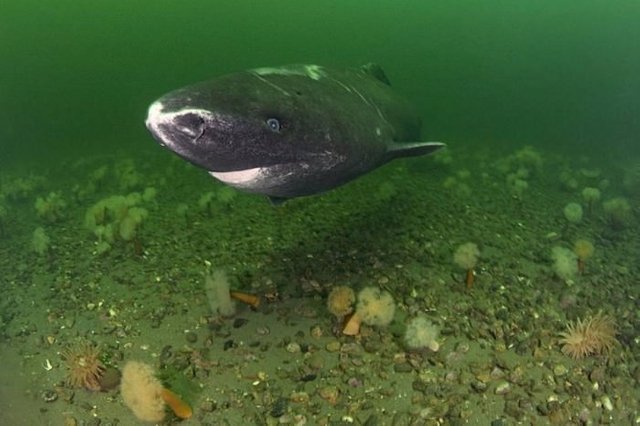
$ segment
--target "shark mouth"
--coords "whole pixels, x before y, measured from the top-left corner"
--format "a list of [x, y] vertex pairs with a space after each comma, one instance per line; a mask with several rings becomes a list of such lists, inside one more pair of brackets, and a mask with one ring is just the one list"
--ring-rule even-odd
[[264, 166], [235, 171], [221, 172], [209, 171], [209, 174], [216, 179], [228, 185], [238, 189], [253, 192], [263, 192], [269, 190], [274, 190], [288, 186], [295, 180], [296, 174], [308, 167], [305, 163], [300, 164], [284, 163], [271, 166]]
[[251, 188], [258, 181], [259, 181], [268, 174], [266, 169], [269, 169], [266, 167], [257, 167], [244, 170], [221, 172], [209, 171], [209, 174], [222, 182], [234, 187], [243, 188]]

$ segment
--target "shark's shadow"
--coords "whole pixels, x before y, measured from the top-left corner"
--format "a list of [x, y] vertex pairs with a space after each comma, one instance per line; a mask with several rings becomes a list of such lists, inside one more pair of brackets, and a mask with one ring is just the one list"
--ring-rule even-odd
[[[272, 271], [280, 275], [280, 279], [290, 282], [307, 279], [322, 282], [358, 281], [373, 277], [373, 270], [379, 268], [383, 272], [385, 268], [411, 261], [413, 256], [425, 256], [411, 251], [407, 244], [414, 244], [430, 238], [428, 228], [418, 225], [428, 223], [440, 214], [435, 204], [425, 203], [424, 198], [409, 189], [403, 189], [389, 197], [366, 195], [361, 192], [365, 188], [357, 188], [359, 195], [349, 198], [350, 190], [338, 195], [303, 203], [280, 206], [275, 223], [276, 234], [283, 237], [274, 246], [272, 256], [277, 262]], [[303, 218], [304, 223], [291, 227], [291, 217]]]

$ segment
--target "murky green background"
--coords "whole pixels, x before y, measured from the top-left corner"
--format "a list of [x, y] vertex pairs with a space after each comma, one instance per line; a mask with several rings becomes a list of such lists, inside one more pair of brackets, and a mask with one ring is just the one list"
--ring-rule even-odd
[[622, 156], [639, 149], [640, 117], [640, 1], [560, 1], [556, 0], [496, 1], [383, 1], [357, 0], [307, 1], [296, 0], [274, 1], [236, 0], [232, 1], [17, 0], [0, 3], [0, 164], [7, 167], [34, 156], [47, 158], [124, 150], [157, 150], [143, 125], [147, 104], [164, 92], [198, 80], [244, 68], [299, 62], [349, 66], [376, 60], [383, 66], [395, 87], [418, 105], [426, 121], [425, 136], [458, 146], [494, 143], [530, 143], [537, 146], [552, 145], [583, 152], [593, 147]]

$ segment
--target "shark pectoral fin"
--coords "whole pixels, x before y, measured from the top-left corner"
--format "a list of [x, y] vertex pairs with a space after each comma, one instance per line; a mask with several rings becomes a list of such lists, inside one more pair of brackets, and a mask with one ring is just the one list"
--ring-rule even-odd
[[389, 155], [393, 158], [400, 157], [418, 156], [423, 155], [431, 154], [440, 149], [446, 146], [444, 143], [438, 142], [412, 142], [408, 143], [397, 143], [391, 144], [388, 150]]
[[288, 200], [290, 199], [288, 198], [282, 197], [268, 196], [268, 197], [270, 201], [273, 206], [280, 206]]

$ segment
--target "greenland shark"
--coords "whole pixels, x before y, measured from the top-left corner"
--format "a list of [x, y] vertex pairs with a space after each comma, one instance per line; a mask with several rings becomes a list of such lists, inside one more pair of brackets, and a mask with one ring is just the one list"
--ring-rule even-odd
[[420, 142], [421, 119], [411, 105], [393, 91], [382, 69], [373, 63], [360, 68], [336, 69], [315, 65], [293, 65], [271, 68], [261, 68], [230, 74], [173, 91], [159, 98], [149, 107], [146, 126], [160, 144], [190, 162], [206, 170], [215, 178], [237, 189], [265, 195], [276, 201], [323, 192], [348, 182], [396, 158], [429, 154], [443, 147], [441, 142]]

